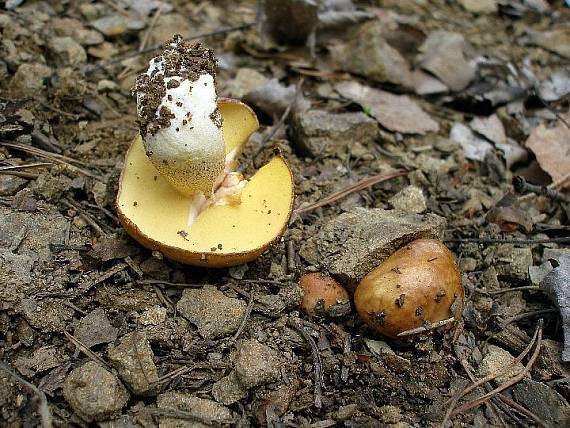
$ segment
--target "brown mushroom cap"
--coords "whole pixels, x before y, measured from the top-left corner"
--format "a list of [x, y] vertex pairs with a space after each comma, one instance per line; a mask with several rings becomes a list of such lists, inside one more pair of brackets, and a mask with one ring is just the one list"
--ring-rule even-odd
[[332, 278], [321, 273], [308, 273], [301, 276], [299, 280], [299, 285], [304, 291], [301, 307], [306, 313], [313, 316], [317, 315], [322, 316], [339, 316], [346, 315], [350, 310], [350, 302], [348, 293], [344, 287]]
[[452, 253], [441, 241], [429, 239], [420, 239], [412, 242], [401, 248], [367, 275], [357, 287], [354, 297], [355, 306], [361, 318], [373, 329], [389, 337], [397, 337], [399, 333], [451, 318], [460, 319], [463, 310], [464, 292], [461, 282], [461, 276]]
[[[292, 211], [294, 194], [292, 173], [285, 161], [279, 154], [272, 159], [253, 176], [243, 189], [240, 205], [211, 205], [188, 227], [188, 215], [192, 199], [176, 191], [158, 172], [146, 155], [140, 136], [133, 143], [127, 154], [120, 181], [116, 204], [119, 220], [130, 235], [147, 248], [160, 251], [167, 257], [181, 262], [198, 266], [223, 267], [241, 264], [255, 259], [276, 239], [284, 232]], [[223, 119], [224, 139], [227, 153], [243, 147], [258, 126], [257, 118], [251, 109], [239, 101], [220, 98], [218, 102]]]

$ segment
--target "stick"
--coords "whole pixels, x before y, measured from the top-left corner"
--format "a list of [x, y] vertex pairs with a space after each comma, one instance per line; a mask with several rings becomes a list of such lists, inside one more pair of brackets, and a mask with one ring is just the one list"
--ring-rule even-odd
[[0, 362], [0, 369], [4, 370], [6, 373], [21, 383], [33, 392], [37, 397], [39, 401], [38, 408], [38, 412], [40, 416], [41, 420], [41, 424], [42, 428], [52, 428], [52, 421], [47, 399], [43, 391], [42, 391], [33, 384], [27, 381], [21, 377], [9, 367], [9, 366], [2, 362]]
[[500, 385], [492, 391], [473, 401], [466, 403], [452, 411], [451, 416], [461, 413], [470, 409], [476, 407], [492, 398], [498, 393], [521, 381], [527, 373], [529, 373], [540, 352], [542, 341], [542, 336], [543, 322], [541, 319], [537, 328], [538, 334], [535, 349], [529, 361], [523, 370], [520, 371], [516, 376]]
[[313, 359], [314, 375], [314, 404], [319, 410], [322, 406], [322, 384], [323, 380], [322, 375], [322, 364], [319, 352], [316, 344], [313, 338], [297, 320], [290, 318], [288, 321], [288, 325], [301, 334], [310, 347]]
[[355, 183], [316, 202], [308, 206], [294, 210], [294, 214], [300, 214], [311, 211], [322, 206], [328, 205], [353, 193], [382, 182], [398, 177], [409, 174], [407, 171], [400, 170], [396, 170], [383, 174], [376, 175], [369, 177], [367, 177]]

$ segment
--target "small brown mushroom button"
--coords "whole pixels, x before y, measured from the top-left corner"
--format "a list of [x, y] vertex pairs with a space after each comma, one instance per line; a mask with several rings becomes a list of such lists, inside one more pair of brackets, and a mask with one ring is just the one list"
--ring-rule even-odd
[[299, 280], [299, 284], [304, 293], [301, 308], [308, 314], [312, 316], [322, 316], [333, 317], [345, 315], [350, 312], [350, 302], [348, 293], [344, 287], [332, 278], [321, 273], [306, 273]]
[[361, 318], [374, 330], [384, 335], [394, 338], [405, 332], [452, 318], [459, 319], [462, 313], [464, 297], [464, 292], [461, 282], [461, 277], [452, 252], [440, 241], [429, 239], [420, 239], [401, 248], [368, 274], [357, 287], [354, 297], [355, 306]]

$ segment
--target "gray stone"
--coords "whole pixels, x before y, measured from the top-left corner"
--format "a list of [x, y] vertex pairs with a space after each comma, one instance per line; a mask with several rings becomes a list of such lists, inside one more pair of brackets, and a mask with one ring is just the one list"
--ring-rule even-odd
[[75, 413], [87, 422], [106, 420], [118, 414], [128, 401], [129, 397], [129, 393], [116, 376], [94, 361], [89, 361], [79, 368], [72, 371], [65, 380], [63, 388], [64, 397], [73, 409]]
[[256, 340], [247, 340], [240, 343], [238, 347], [234, 361], [234, 369], [241, 383], [247, 388], [249, 388], [268, 383], [275, 382], [280, 379], [280, 367], [282, 362], [279, 353], [266, 345], [260, 343]]
[[159, 325], [165, 321], [167, 316], [167, 309], [161, 306], [155, 305], [144, 310], [138, 319], [138, 323], [145, 326], [152, 325]]
[[43, 89], [45, 81], [51, 76], [52, 72], [51, 68], [43, 64], [35, 63], [26, 63], [20, 65], [17, 70], [11, 83], [13, 88], [21, 92], [32, 95]]
[[406, 187], [389, 199], [389, 203], [396, 209], [398, 209], [408, 213], [417, 214], [424, 212], [427, 208], [426, 201], [421, 189], [415, 186], [411, 185]]
[[504, 373], [496, 377], [496, 380], [499, 384], [507, 381], [518, 374], [518, 373], [524, 369], [522, 362], [513, 363], [516, 359], [509, 352], [495, 345], [489, 345], [487, 352], [479, 367], [479, 374], [482, 378], [488, 375], [497, 375], [510, 366], [512, 367]]
[[25, 232], [23, 239], [18, 247], [18, 253], [22, 255], [27, 255], [33, 258], [37, 258], [40, 263], [48, 261], [51, 257], [51, 252], [49, 248], [49, 244], [59, 244], [63, 243], [68, 222], [58, 211], [28, 212], [22, 212], [13, 210], [9, 208], [0, 206], [0, 247], [9, 248], [18, 237], [20, 233]]
[[348, 44], [331, 47], [332, 58], [346, 71], [364, 76], [372, 80], [397, 84], [409, 88], [414, 88], [414, 79], [408, 63], [404, 57], [383, 38], [384, 25], [379, 21], [375, 21], [362, 25], [358, 35], [354, 37]]
[[[32, 280], [32, 271], [36, 258], [27, 255], [17, 254], [10, 251], [0, 250], [0, 282], [6, 286], [21, 284], [26, 285], [30, 284]], [[0, 296], [4, 296], [2, 292], [0, 292]]]
[[528, 280], [528, 272], [529, 268], [533, 263], [532, 251], [530, 247], [522, 247], [518, 248], [511, 245], [502, 245], [497, 247], [494, 253], [495, 268], [499, 276], [503, 276], [524, 281]]
[[23, 178], [11, 175], [3, 174], [0, 177], [0, 196], [12, 196], [23, 188], [28, 182], [28, 180]]
[[396, 406], [390, 405], [384, 405], [379, 408], [378, 411], [380, 419], [383, 423], [390, 424], [398, 424], [402, 417], [400, 408]]
[[110, 324], [103, 308], [97, 308], [85, 316], [81, 319], [79, 325], [75, 330], [75, 337], [79, 340], [86, 346], [90, 348], [95, 345], [114, 342], [117, 337], [118, 329]]
[[72, 318], [74, 314], [74, 310], [68, 306], [65, 305], [61, 299], [41, 299], [25, 298], [21, 300], [20, 304], [17, 308], [18, 312], [22, 313], [28, 322], [32, 327], [40, 330], [46, 333], [51, 332], [61, 332]]
[[225, 405], [230, 405], [238, 401], [247, 395], [247, 389], [241, 382], [238, 377], [236, 372], [232, 371], [229, 375], [216, 382], [212, 387], [212, 395], [216, 401]]
[[202, 337], [210, 339], [214, 339], [227, 336], [237, 331], [245, 313], [246, 305], [242, 300], [233, 298], [226, 297], [222, 292], [211, 286], [206, 286], [201, 289], [185, 289], [181, 298], [177, 304], [177, 308], [181, 315], [197, 326], [199, 332]]
[[213, 425], [228, 424], [233, 420], [233, 414], [231, 410], [211, 400], [195, 397], [189, 394], [175, 391], [168, 391], [158, 396], [157, 401], [158, 408], [176, 410], [189, 413], [189, 416], [194, 416], [196, 420], [186, 419], [168, 418], [164, 417], [160, 419], [160, 428], [205, 428]]
[[158, 374], [156, 366], [154, 362], [154, 354], [147, 339], [146, 334], [136, 331], [122, 337], [118, 346], [110, 348], [108, 352], [109, 360], [118, 373], [120, 377], [134, 394], [139, 395], [149, 395], [153, 393], [158, 379]]
[[498, 5], [496, 0], [459, 0], [459, 3], [463, 6], [466, 11], [477, 14], [492, 14], [498, 12]]
[[292, 140], [296, 149], [302, 156], [311, 156], [324, 155], [340, 157], [344, 158], [354, 144], [367, 145], [374, 142], [379, 133], [378, 125], [375, 120], [362, 113], [349, 113], [335, 114], [317, 110], [306, 112], [294, 115], [292, 127]]
[[567, 402], [560, 394], [550, 387], [542, 383], [534, 381], [530, 379], [525, 379], [513, 387], [513, 394], [516, 401], [534, 413], [548, 423], [554, 426], [566, 426], [570, 418], [570, 407]]
[[148, 40], [148, 46], [154, 46], [163, 43], [170, 39], [175, 34], [180, 34], [184, 37], [190, 36], [193, 30], [193, 27], [188, 18], [181, 14], [175, 13], [170, 13], [168, 14], [162, 14], [156, 21], [156, 23], [150, 33]]
[[244, 67], [238, 70], [234, 79], [228, 83], [226, 90], [229, 95], [235, 98], [241, 98], [248, 93], [262, 87], [267, 83], [269, 79], [255, 69]]
[[51, 345], [53, 346], [45, 346], [38, 349], [29, 357], [23, 356], [18, 357], [13, 365], [17, 368], [19, 372], [28, 377], [33, 377], [35, 374], [44, 372], [55, 367], [57, 367], [64, 363], [68, 358], [64, 353], [63, 349], [58, 346]]
[[54, 37], [49, 40], [48, 46], [56, 61], [61, 65], [76, 66], [85, 63], [87, 59], [87, 55], [83, 47], [71, 37]]
[[441, 30], [437, 30], [429, 34], [428, 38], [420, 48], [422, 53], [419, 58], [421, 67], [433, 74], [437, 77], [452, 90], [457, 91], [464, 90], [475, 77], [476, 67], [465, 59], [464, 51], [467, 47], [464, 37], [458, 33], [454, 33]]
[[[126, 16], [119, 14], [115, 14], [111, 15], [105, 16], [91, 22], [91, 25], [97, 30], [107, 37], [114, 37], [122, 35], [130, 31], [137, 31], [144, 28], [144, 22], [136, 19], [132, 19]], [[174, 31], [172, 28], [170, 32]]]
[[433, 214], [420, 215], [416, 214], [407, 214], [397, 210], [355, 208], [351, 211], [340, 215], [326, 223], [316, 236], [309, 238], [301, 248], [300, 255], [311, 264], [318, 265], [326, 270], [346, 286], [353, 289], [362, 278], [399, 248], [414, 240], [424, 238], [438, 238], [441, 234], [446, 223], [445, 219]]

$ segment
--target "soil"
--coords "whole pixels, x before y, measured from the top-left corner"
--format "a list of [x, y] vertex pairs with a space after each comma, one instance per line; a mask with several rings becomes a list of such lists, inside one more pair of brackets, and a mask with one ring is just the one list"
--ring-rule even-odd
[[[570, 141], [569, 111], [570, 9], [564, 1], [360, 1], [350, 2], [283, 0], [282, 20], [266, 19], [254, 0], [215, 1], [139, 0], [53, 2], [0, 0], [0, 423], [1, 427], [41, 426], [160, 427], [182, 426], [359, 427], [386, 426], [567, 426], [570, 422], [570, 366], [562, 361], [565, 328], [569, 328], [562, 287], [546, 293], [550, 269], [568, 279], [568, 269]], [[218, 59], [217, 83], [219, 96], [239, 94], [257, 111], [262, 127], [249, 141], [240, 164], [248, 177], [280, 148], [292, 169], [296, 184], [295, 213], [285, 234], [254, 262], [226, 269], [207, 269], [181, 265], [139, 245], [122, 230], [113, 208], [124, 155], [139, 131], [131, 88], [161, 44], [179, 33], [214, 50]], [[313, 317], [301, 311], [300, 275], [318, 271], [333, 275], [352, 295], [356, 285], [369, 270], [411, 240], [439, 236], [456, 255], [466, 295], [462, 321], [400, 340], [383, 337], [366, 326], [354, 309], [337, 317]], [[327, 201], [326, 197], [383, 173], [394, 178], [363, 186]], [[472, 402], [502, 384], [502, 395], [470, 408]], [[474, 381], [489, 375], [494, 378], [460, 398], [459, 393]], [[299, 33], [284, 31], [284, 22], [298, 22]], [[532, 350], [520, 361], [514, 361], [530, 344]]]

